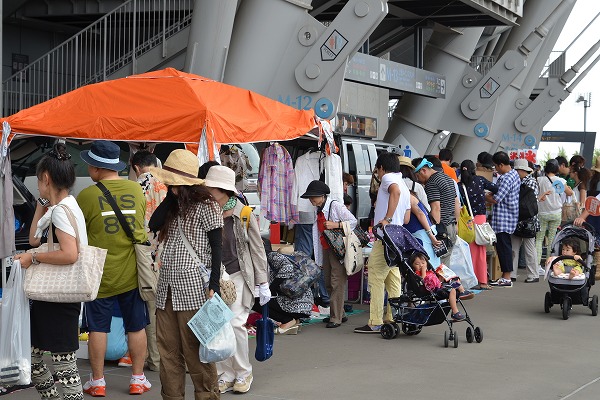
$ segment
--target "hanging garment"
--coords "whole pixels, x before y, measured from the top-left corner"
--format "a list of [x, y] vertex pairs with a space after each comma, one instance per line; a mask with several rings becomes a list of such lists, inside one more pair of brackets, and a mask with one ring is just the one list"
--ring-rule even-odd
[[299, 223], [312, 225], [316, 219], [316, 213], [315, 208], [308, 199], [304, 199], [300, 197], [306, 190], [309, 183], [314, 180], [319, 180], [320, 174], [320, 168], [319, 164], [320, 156], [320, 152], [309, 152], [297, 158], [294, 170], [295, 172], [295, 178], [292, 193], [292, 203], [297, 206], [299, 217]]
[[286, 149], [278, 143], [274, 143], [264, 149], [262, 154], [258, 180], [260, 198], [261, 202], [261, 214], [269, 221], [289, 224], [290, 222], [297, 223], [299, 219], [297, 207], [292, 202], [292, 192], [295, 175], [291, 157]]
[[330, 193], [329, 197], [333, 200], [335, 200], [343, 203], [343, 199], [344, 193], [342, 176], [343, 174], [341, 157], [336, 154], [330, 154], [325, 157], [325, 183], [330, 187]]
[[248, 171], [252, 168], [248, 157], [241, 149], [236, 146], [231, 146], [229, 149], [220, 153], [221, 160], [221, 164], [231, 169], [235, 172], [235, 185], [237, 190], [243, 192], [248, 188]]

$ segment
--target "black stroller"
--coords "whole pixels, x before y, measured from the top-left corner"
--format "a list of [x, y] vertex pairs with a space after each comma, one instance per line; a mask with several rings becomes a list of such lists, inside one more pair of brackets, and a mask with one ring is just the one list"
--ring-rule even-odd
[[[397, 298], [387, 298], [393, 312], [393, 322], [383, 324], [380, 331], [383, 338], [392, 339], [398, 336], [400, 330], [399, 323], [403, 333], [409, 336], [420, 334], [423, 326], [437, 325], [446, 322], [450, 330], [444, 332], [444, 346], [448, 347], [452, 340], [454, 348], [458, 348], [458, 335], [453, 326], [454, 320], [447, 317], [451, 309], [446, 297], [437, 292], [427, 290], [421, 277], [416, 274], [408, 264], [407, 260], [414, 252], [418, 252], [426, 256], [426, 252], [419, 241], [402, 226], [398, 225], [387, 225], [382, 228], [379, 224], [374, 230], [376, 236], [381, 239], [384, 247], [384, 254], [388, 265], [398, 267], [402, 277], [402, 295]], [[474, 326], [463, 303], [457, 295], [457, 303], [464, 311], [465, 321], [469, 325], [466, 330], [466, 339], [470, 344], [474, 340], [479, 344], [483, 339], [483, 332], [481, 328]], [[381, 237], [379, 231], [384, 232]]]
[[[589, 296], [590, 288], [594, 285], [596, 265], [593, 265], [593, 254], [595, 243], [595, 232], [591, 225], [584, 223], [584, 227], [578, 227], [571, 224], [566, 224], [557, 233], [551, 247], [551, 255], [556, 257], [546, 268], [550, 291], [545, 293], [544, 310], [548, 314], [553, 304], [560, 304], [562, 311], [563, 320], [568, 320], [572, 305], [581, 305], [589, 307], [593, 317], [598, 314], [598, 295]], [[554, 276], [552, 270], [554, 265], [560, 262], [564, 264], [566, 260], [575, 266], [579, 266], [583, 271], [584, 275], [578, 279], [568, 279], [568, 277]], [[568, 238], [574, 239], [579, 243], [581, 260], [576, 262], [572, 256], [562, 256], [562, 242]], [[565, 265], [565, 269], [571, 268]]]

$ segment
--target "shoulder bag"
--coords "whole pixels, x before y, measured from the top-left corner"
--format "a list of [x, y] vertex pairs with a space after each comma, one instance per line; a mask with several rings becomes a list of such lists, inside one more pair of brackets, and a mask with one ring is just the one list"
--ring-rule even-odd
[[350, 227], [350, 223], [345, 220], [342, 224], [344, 235], [345, 254], [343, 262], [347, 275], [350, 276], [361, 271], [364, 266], [364, 257], [362, 251], [362, 246], [360, 241], [357, 236]]
[[[330, 247], [336, 257], [340, 260], [344, 260], [346, 251], [345, 248], [345, 234], [343, 228], [337, 228], [335, 229], [328, 229], [324, 230], [323, 235], [326, 241]], [[352, 231], [356, 237], [359, 241], [361, 247], [365, 247], [370, 241], [368, 234], [364, 231], [357, 225]], [[331, 211], [331, 203], [330, 205], [329, 212]]]
[[[33, 264], [26, 270], [24, 288], [27, 297], [33, 300], [61, 303], [87, 302], [95, 299], [100, 286], [107, 249], [81, 244], [77, 224], [74, 216], [69, 207], [61, 204], [57, 206], [64, 209], [71, 225], [74, 228], [79, 256], [75, 263], [68, 265], [56, 265], [45, 263]], [[34, 251], [39, 253], [60, 250], [60, 245], [54, 243], [51, 224], [47, 242], [36, 249], [29, 250], [30, 254]]]
[[[496, 235], [491, 226], [488, 222], [481, 224], [474, 224], [475, 232], [475, 243], [478, 245], [493, 245], [496, 241]], [[470, 213], [473, 215], [472, 209], [470, 203], [468, 196], [465, 196], [467, 205]]]
[[[575, 220], [580, 214], [580, 202], [576, 201], [575, 194], [567, 197], [562, 207], [562, 213], [561, 220], [564, 221], [571, 222]], [[578, 183], [573, 189], [573, 191], [577, 190]]]
[[[221, 300], [227, 305], [231, 305], [236, 301], [237, 295], [235, 283], [229, 279], [229, 275], [224, 270], [224, 268], [221, 264], [221, 277], [219, 283]], [[184, 244], [188, 252], [192, 257], [200, 269], [204, 286], [206, 289], [208, 286], [210, 275], [204, 264], [200, 260], [196, 252], [191, 245], [184, 233], [181, 227], [181, 218], [178, 216], [178, 230]]]
[[473, 217], [472, 212], [469, 207], [468, 209], [466, 203], [468, 200], [468, 196], [466, 192], [466, 185], [462, 184], [464, 195], [465, 200], [460, 212], [460, 217], [458, 221], [458, 236], [459, 236], [468, 243], [472, 243], [475, 239], [475, 234]]
[[142, 243], [135, 240], [132, 230], [115, 201], [110, 191], [99, 181], [96, 185], [101, 191], [114, 212], [122, 228], [133, 244], [136, 256], [136, 261], [138, 280], [138, 288], [140, 293], [140, 297], [145, 301], [151, 301], [155, 299], [159, 272], [154, 264], [151, 252], [152, 248], [149, 241]]

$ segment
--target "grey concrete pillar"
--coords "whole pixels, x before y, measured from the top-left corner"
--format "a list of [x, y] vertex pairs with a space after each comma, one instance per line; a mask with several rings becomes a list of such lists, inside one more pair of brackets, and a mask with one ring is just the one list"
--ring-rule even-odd
[[444, 128], [442, 117], [455, 92], [455, 88], [460, 84], [465, 68], [469, 64], [471, 56], [483, 32], [483, 28], [467, 28], [454, 35], [446, 33], [434, 33], [429, 41], [425, 50], [424, 69], [446, 75], [446, 99], [435, 99], [409, 94], [405, 94], [397, 107], [385, 138], [386, 141], [399, 145], [403, 148], [408, 145], [413, 149], [413, 156], [423, 154], [438, 131]]
[[195, 0], [184, 70], [188, 72], [200, 75], [214, 80], [221, 81], [223, 76], [228, 54], [238, 0], [225, 0], [213, 1]]

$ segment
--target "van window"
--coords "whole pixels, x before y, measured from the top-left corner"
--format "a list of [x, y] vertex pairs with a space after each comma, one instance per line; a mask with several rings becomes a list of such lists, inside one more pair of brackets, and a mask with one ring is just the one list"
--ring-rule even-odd
[[356, 162], [355, 157], [355, 155], [352, 143], [347, 143], [345, 144], [346, 148], [346, 153], [348, 164], [347, 162], [348, 168], [348, 173], [354, 176], [356, 176], [357, 172]]
[[370, 171], [370, 160], [368, 156], [368, 145], [362, 145], [357, 143], [353, 143], [352, 145], [355, 156], [354, 158], [356, 163], [356, 174], [359, 175], [368, 174]]

